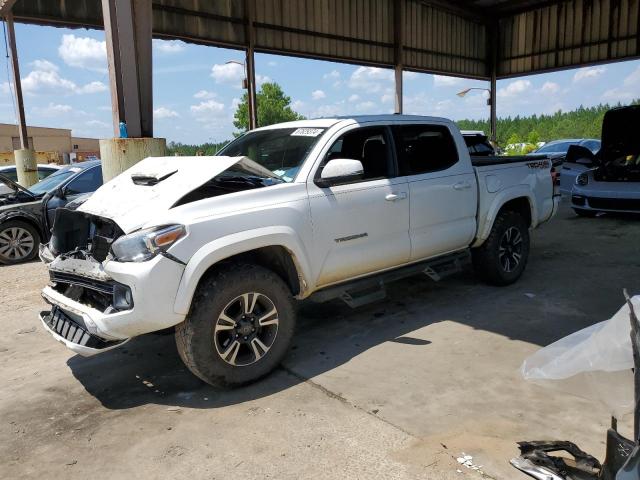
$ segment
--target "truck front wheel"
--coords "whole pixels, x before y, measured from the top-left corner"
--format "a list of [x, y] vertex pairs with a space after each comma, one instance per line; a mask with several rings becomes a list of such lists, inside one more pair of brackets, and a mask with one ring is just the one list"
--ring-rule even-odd
[[294, 300], [288, 287], [280, 277], [268, 269], [256, 265], [232, 264], [203, 280], [197, 290], [187, 319], [176, 327], [175, 338], [180, 357], [192, 373], [211, 385], [224, 388], [237, 386], [257, 380], [272, 371], [281, 361], [287, 350], [294, 332], [295, 320]]
[[513, 283], [523, 274], [528, 258], [530, 243], [528, 227], [524, 219], [519, 213], [512, 211], [502, 211], [498, 216], [495, 221], [490, 234], [486, 241], [478, 248], [473, 250], [473, 262], [475, 271], [487, 282], [496, 285], [508, 285]]

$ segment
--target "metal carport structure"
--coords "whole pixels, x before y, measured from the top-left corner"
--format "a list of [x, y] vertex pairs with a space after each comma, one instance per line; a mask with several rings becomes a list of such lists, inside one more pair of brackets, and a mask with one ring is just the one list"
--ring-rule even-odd
[[[255, 96], [254, 52], [281, 54], [391, 68], [396, 70], [396, 112], [402, 111], [402, 71], [436, 73], [491, 81], [491, 118], [494, 126], [496, 80], [511, 77], [600, 63], [640, 58], [640, 0], [457, 0], [449, 2], [438, 0], [59, 0], [0, 0], [0, 15], [11, 15], [20, 22], [71, 27], [105, 28], [106, 33], [114, 113], [114, 130], [120, 121], [126, 122], [133, 137], [151, 137], [153, 133], [151, 86], [151, 38], [176, 39], [207, 45], [240, 49], [246, 52], [250, 100]], [[122, 50], [121, 43], [131, 47]]]

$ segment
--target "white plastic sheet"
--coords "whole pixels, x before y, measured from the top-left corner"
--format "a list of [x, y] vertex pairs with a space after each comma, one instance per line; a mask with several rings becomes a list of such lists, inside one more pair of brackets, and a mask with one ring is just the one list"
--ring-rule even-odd
[[[553, 381], [555, 387], [586, 398], [597, 399], [606, 405], [615, 416], [620, 417], [634, 410], [633, 374], [632, 369], [634, 365], [630, 334], [631, 326], [627, 303], [610, 319], [591, 326], [567, 336], [548, 346], [541, 349], [526, 359], [521, 368], [523, 377], [528, 380], [543, 384]], [[632, 297], [635, 312], [640, 315], [640, 296]]]

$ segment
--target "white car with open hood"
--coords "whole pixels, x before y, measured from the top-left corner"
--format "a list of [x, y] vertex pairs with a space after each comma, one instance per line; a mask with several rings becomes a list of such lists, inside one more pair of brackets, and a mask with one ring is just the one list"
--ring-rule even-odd
[[530, 230], [550, 219], [558, 207], [548, 160], [470, 159], [465, 142], [454, 123], [445, 119], [415, 116], [385, 115], [300, 121], [259, 128], [236, 139], [215, 157], [171, 157], [147, 158], [104, 185], [83, 204], [58, 210], [50, 243], [41, 248], [41, 259], [48, 264], [51, 282], [42, 292], [51, 308], [41, 314], [43, 325], [55, 338], [80, 355], [91, 355], [115, 348], [138, 335], [173, 327], [180, 356], [191, 371], [205, 381], [216, 386], [233, 386], [254, 380], [270, 372], [282, 360], [294, 332], [296, 301], [308, 298], [319, 301], [340, 297], [352, 307], [384, 298], [384, 282], [422, 272], [437, 280], [460, 269], [471, 259], [479, 275], [493, 284], [504, 285], [517, 281], [527, 263]]

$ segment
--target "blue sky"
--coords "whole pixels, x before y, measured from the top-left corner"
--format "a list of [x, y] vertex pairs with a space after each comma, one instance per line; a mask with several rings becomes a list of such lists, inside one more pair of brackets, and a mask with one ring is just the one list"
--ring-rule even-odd
[[[70, 128], [76, 136], [112, 137], [111, 110], [103, 31], [75, 30], [17, 24], [16, 29], [27, 121], [31, 125]], [[242, 66], [225, 63], [230, 60], [244, 61], [242, 51], [192, 45], [177, 41], [154, 40], [154, 127], [156, 136], [186, 143], [229, 140], [234, 130], [232, 120], [236, 105], [243, 92], [241, 88]], [[372, 113], [388, 113], [393, 111], [393, 74], [391, 70], [273, 55], [258, 54], [255, 59], [258, 83], [271, 80], [278, 82], [292, 99], [294, 109], [307, 117]], [[601, 103], [625, 103], [640, 96], [640, 60], [498, 81], [498, 116], [550, 113]], [[475, 91], [461, 99], [454, 94], [468, 87], [487, 87], [487, 82], [404, 72], [404, 113], [445, 116], [456, 120], [465, 118], [480, 119], [489, 116], [484, 91]], [[15, 123], [6, 59], [0, 77], [0, 123]]]

